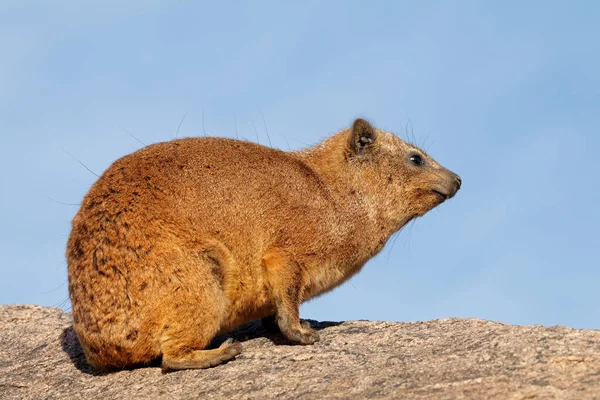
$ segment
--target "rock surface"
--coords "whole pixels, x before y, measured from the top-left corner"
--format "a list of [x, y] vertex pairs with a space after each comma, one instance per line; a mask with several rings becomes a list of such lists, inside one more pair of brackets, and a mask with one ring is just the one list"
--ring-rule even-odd
[[310, 321], [320, 332], [322, 341], [312, 346], [288, 346], [279, 334], [267, 334], [258, 323], [250, 323], [232, 334], [244, 344], [244, 351], [235, 361], [207, 370], [191, 370], [163, 374], [158, 366], [98, 375], [87, 365], [71, 325], [71, 315], [58, 309], [27, 305], [0, 306], [0, 399], [63, 399], [67, 398], [100, 399], [150, 398], [155, 399], [359, 399], [367, 398], [418, 399], [600, 399], [600, 331], [538, 326], [516, 326], [474, 319], [446, 319], [423, 322], [402, 323], [357, 321], [338, 323]]

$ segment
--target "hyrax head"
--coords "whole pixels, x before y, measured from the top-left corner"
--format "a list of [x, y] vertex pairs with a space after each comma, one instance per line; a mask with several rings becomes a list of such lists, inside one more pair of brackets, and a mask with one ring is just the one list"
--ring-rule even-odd
[[461, 177], [440, 165], [424, 151], [392, 134], [375, 128], [363, 119], [357, 119], [349, 131], [347, 151], [346, 157], [353, 175], [359, 178], [356, 184], [364, 194], [373, 201], [375, 212], [381, 217], [399, 228], [411, 219], [421, 216], [446, 200], [454, 196], [461, 187]]

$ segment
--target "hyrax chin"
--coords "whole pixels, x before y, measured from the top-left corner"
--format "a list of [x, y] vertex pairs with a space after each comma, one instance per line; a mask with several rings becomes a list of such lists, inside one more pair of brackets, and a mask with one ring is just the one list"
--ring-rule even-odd
[[212, 367], [233, 358], [242, 351], [239, 343], [225, 342], [219, 348], [204, 350], [214, 336], [254, 319], [274, 320], [285, 337], [292, 343], [308, 345], [320, 340], [317, 333], [299, 320], [299, 304], [332, 289], [356, 274], [370, 258], [381, 250], [390, 236], [411, 220], [422, 215], [456, 194], [462, 179], [433, 161], [425, 152], [387, 132], [374, 128], [364, 119], [357, 119], [349, 129], [343, 130], [314, 147], [298, 152], [286, 152], [243, 141], [220, 138], [189, 138], [151, 145], [116, 161], [91, 188], [74, 219], [67, 247], [69, 287], [75, 330], [90, 365], [103, 371], [147, 364], [161, 357], [164, 370]]

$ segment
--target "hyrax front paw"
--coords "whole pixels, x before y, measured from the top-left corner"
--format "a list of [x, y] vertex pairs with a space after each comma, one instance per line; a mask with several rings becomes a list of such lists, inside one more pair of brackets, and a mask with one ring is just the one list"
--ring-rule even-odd
[[319, 334], [314, 330], [309, 328], [307, 329], [303, 328], [301, 329], [294, 329], [289, 332], [284, 333], [288, 340], [295, 344], [308, 345], [313, 344], [320, 340]]
[[[261, 319], [261, 323], [264, 329], [269, 332], [274, 333], [280, 333], [281, 331], [279, 326], [275, 315], [270, 315]], [[303, 330], [311, 330], [311, 326], [309, 320], [300, 320], [300, 325]]]

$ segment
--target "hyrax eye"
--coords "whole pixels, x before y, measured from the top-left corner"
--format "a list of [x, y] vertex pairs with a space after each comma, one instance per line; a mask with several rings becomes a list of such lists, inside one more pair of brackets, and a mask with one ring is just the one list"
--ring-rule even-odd
[[420, 166], [424, 164], [422, 157], [418, 154], [413, 154], [409, 156], [409, 160], [415, 165]]

